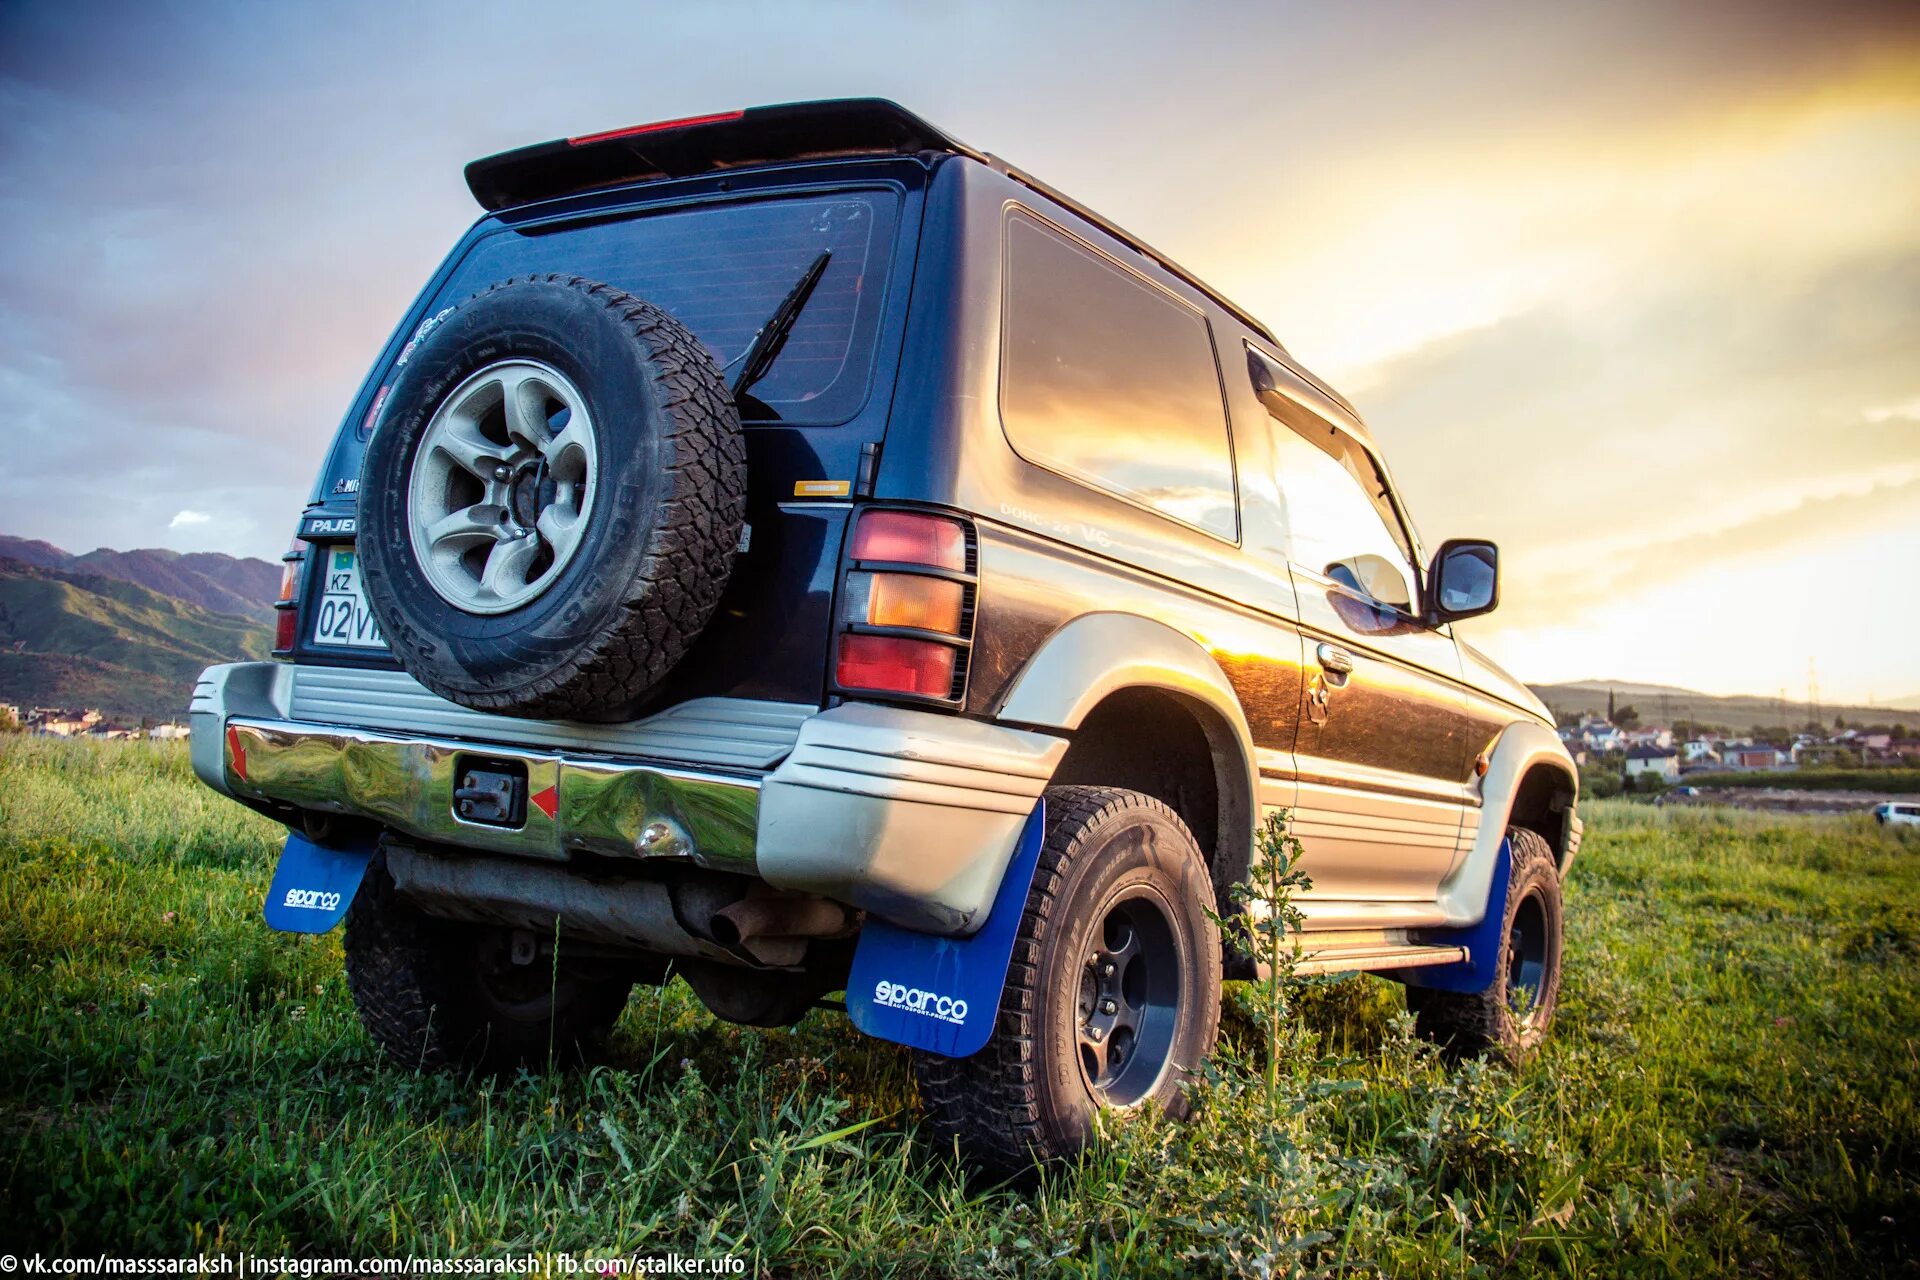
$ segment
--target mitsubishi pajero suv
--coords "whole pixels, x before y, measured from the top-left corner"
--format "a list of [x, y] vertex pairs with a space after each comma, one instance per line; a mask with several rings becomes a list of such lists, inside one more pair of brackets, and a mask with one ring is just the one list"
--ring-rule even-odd
[[1033, 177], [884, 101], [844, 100], [762, 108], [567, 138], [475, 161], [465, 175], [485, 214], [454, 248], [380, 354], [336, 436], [287, 558], [275, 661], [210, 668], [192, 696], [193, 762], [205, 783], [291, 828], [266, 906], [274, 927], [323, 933], [344, 919], [349, 984], [370, 1036], [411, 1068], [497, 1066], [579, 1049], [613, 1024], [635, 984], [682, 980], [722, 1019], [787, 1025], [839, 990], [860, 1030], [912, 1046], [931, 1130], [985, 1166], [1013, 1169], [1078, 1149], [1100, 1108], [1184, 1107], [1183, 1085], [1214, 1044], [1222, 979], [1253, 972], [1218, 924], [1238, 910], [1263, 819], [1280, 810], [1304, 846], [1303, 969], [1373, 971], [1405, 982], [1420, 1028], [1464, 1051], [1525, 1052], [1547, 1029], [1559, 985], [1562, 880], [1579, 847], [1576, 772], [1539, 700], [1455, 636], [1453, 623], [1496, 606], [1497, 550], [1483, 540], [1424, 547], [1370, 433], [1349, 403], [1298, 365], [1262, 324], [1154, 249]]

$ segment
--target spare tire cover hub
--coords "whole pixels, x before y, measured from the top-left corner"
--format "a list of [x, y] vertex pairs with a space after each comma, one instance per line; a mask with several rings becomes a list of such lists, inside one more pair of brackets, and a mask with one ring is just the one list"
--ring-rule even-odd
[[448, 603], [471, 613], [490, 614], [514, 609], [545, 592], [573, 558], [592, 511], [595, 486], [595, 432], [585, 398], [569, 379], [549, 366], [531, 360], [509, 359], [486, 365], [457, 386], [434, 411], [413, 464], [408, 493], [409, 535], [429, 585]]

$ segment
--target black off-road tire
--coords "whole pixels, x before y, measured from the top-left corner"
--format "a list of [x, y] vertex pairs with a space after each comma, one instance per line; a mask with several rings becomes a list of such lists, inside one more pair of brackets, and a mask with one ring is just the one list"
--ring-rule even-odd
[[[371, 608], [398, 662], [433, 692], [470, 708], [525, 717], [605, 721], [627, 719], [707, 625], [728, 579], [744, 520], [747, 468], [739, 414], [711, 355], [687, 328], [663, 310], [603, 283], [575, 276], [545, 275], [507, 280], [475, 294], [441, 317], [404, 358], [363, 461], [358, 514], [361, 573]], [[504, 613], [467, 612], [436, 592], [419, 563], [409, 531], [409, 484], [416, 453], [439, 406], [468, 376], [490, 365], [513, 358], [545, 363], [572, 381], [585, 398], [596, 435], [594, 501], [576, 552], [540, 595]]]
[[992, 1037], [979, 1054], [960, 1060], [915, 1050], [915, 1074], [930, 1136], [942, 1151], [957, 1148], [968, 1163], [996, 1176], [1020, 1176], [1041, 1163], [1069, 1157], [1085, 1146], [1102, 1105], [1083, 1073], [1077, 1042], [1081, 1023], [1082, 957], [1115, 897], [1142, 891], [1165, 905], [1177, 968], [1178, 1003], [1165, 1070], [1141, 1099], [1179, 1118], [1188, 1110], [1183, 1086], [1214, 1046], [1220, 1010], [1221, 941], [1209, 911], [1215, 898], [1204, 858], [1187, 826], [1166, 804], [1137, 792], [1095, 786], [1056, 786], [1046, 791], [1046, 834], [1014, 949]]
[[[1484, 992], [1462, 993], [1408, 985], [1407, 1006], [1416, 1018], [1416, 1031], [1454, 1056], [1496, 1055], [1517, 1066], [1540, 1045], [1551, 1025], [1561, 981], [1563, 916], [1561, 882], [1554, 852], [1543, 837], [1531, 830], [1517, 827], [1508, 829], [1511, 866], [1495, 980]], [[1531, 949], [1522, 940], [1530, 930], [1542, 931], [1538, 949], [1540, 967], [1531, 1002], [1517, 1015], [1514, 1002], [1517, 942], [1523, 952]], [[1514, 922], [1524, 911], [1528, 915], [1517, 936]]]
[[371, 865], [346, 918], [344, 947], [348, 985], [365, 1030], [392, 1061], [419, 1072], [461, 1069], [504, 1071], [525, 1065], [577, 1063], [610, 1029], [628, 1002], [632, 981], [608, 976], [586, 977], [554, 966], [546, 955], [511, 980], [518, 990], [498, 978], [505, 939], [503, 931], [442, 920], [425, 914], [398, 893], [381, 857]]

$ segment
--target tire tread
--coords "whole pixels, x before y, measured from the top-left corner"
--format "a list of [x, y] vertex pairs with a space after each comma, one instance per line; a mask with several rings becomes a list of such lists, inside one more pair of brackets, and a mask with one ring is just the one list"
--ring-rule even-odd
[[1042, 1114], [1038, 1059], [1042, 1001], [1040, 957], [1050, 933], [1062, 926], [1060, 892], [1080, 851], [1080, 834], [1111, 813], [1139, 810], [1152, 812], [1186, 833], [1185, 823], [1164, 802], [1134, 791], [1091, 785], [1060, 785], [1046, 789], [1047, 828], [1015, 943], [991, 1039], [979, 1053], [961, 1060], [917, 1050], [913, 1054], [915, 1078], [925, 1113], [926, 1130], [943, 1151], [957, 1148], [968, 1162], [1000, 1176], [1015, 1176], [1032, 1168], [1035, 1162], [1069, 1154], [1052, 1149]]

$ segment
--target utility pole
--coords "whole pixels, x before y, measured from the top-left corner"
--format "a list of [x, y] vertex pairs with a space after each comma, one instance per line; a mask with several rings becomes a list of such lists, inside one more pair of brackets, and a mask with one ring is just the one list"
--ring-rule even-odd
[[1808, 662], [1808, 699], [1810, 719], [1815, 731], [1820, 733], [1822, 724], [1819, 701], [1817, 670], [1815, 659], [1810, 655]]

